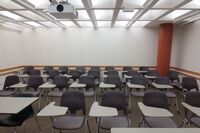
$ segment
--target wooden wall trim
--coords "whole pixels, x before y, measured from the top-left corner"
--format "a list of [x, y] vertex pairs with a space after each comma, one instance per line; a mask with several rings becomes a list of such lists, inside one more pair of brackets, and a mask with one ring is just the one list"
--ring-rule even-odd
[[20, 69], [24, 67], [23, 65], [18, 65], [20, 66], [15, 66], [6, 68], [0, 69], [0, 73], [8, 71], [11, 71], [16, 69]]
[[170, 67], [170, 69], [178, 71], [179, 73], [185, 76], [190, 76], [195, 78], [199, 80], [200, 80], [200, 72], [190, 71], [192, 70], [187, 70], [182, 68], [174, 67]]

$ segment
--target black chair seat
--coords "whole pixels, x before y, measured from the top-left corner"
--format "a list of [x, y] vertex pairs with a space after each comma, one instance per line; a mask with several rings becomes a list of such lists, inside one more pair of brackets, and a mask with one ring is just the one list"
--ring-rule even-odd
[[177, 126], [175, 122], [170, 118], [161, 118], [149, 117], [145, 117], [145, 121], [147, 122], [150, 127], [155, 128], [177, 128]]
[[23, 121], [19, 120], [20, 121], [16, 120], [12, 120], [9, 115], [8, 117], [1, 120], [0, 121], [0, 126], [6, 127], [10, 127], [21, 126], [23, 123]]
[[192, 117], [190, 121], [195, 125], [195, 126], [200, 127], [200, 117]]
[[129, 127], [130, 125], [129, 126], [129, 121], [127, 117], [123, 116], [119, 116], [117, 117], [102, 117], [100, 120], [100, 124], [101, 128], [109, 130], [109, 129], [117, 127], [119, 128], [122, 127], [126, 128], [124, 127]]
[[59, 117], [55, 119], [53, 127], [56, 129], [67, 130], [77, 129], [81, 128], [84, 123], [85, 118], [81, 116], [62, 116], [64, 117]]
[[8, 90], [4, 90], [0, 91], [0, 96], [9, 96], [16, 93], [17, 91], [18, 90], [12, 91], [8, 91], [10, 90], [6, 91]]

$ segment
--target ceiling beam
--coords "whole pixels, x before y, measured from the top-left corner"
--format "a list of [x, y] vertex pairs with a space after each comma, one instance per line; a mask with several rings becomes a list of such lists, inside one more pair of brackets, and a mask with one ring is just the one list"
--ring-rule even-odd
[[144, 9], [139, 11], [132, 19], [127, 25], [127, 30], [129, 28], [141, 17], [151, 8], [160, 0], [150, 0], [148, 1], [146, 2], [148, 3], [145, 3]]
[[171, 8], [166, 12], [152, 21], [148, 24], [148, 25], [155, 22], [156, 21], [157, 21], [165, 16], [178, 9], [188, 3], [192, 1], [193, 0], [185, 0], [183, 1], [177, 5], [173, 8]]
[[31, 3], [26, 0], [18, 1], [20, 0], [12, 0], [12, 1], [21, 6], [25, 8], [26, 9], [27, 9], [40, 16], [46, 19], [55, 24], [64, 29], [66, 28], [65, 25], [64, 25], [58, 21], [53, 18], [54, 17], [51, 18], [46, 15], [47, 14], [42, 11], [36, 10], [35, 11], [35, 6], [31, 4]]
[[0, 8], [4, 9], [4, 10], [12, 13], [26, 19], [30, 21], [32, 21], [41, 25], [47, 28], [49, 28], [49, 27], [43, 24], [32, 19], [22, 15], [18, 13], [13, 11], [10, 9], [8, 9], [0, 5]]
[[96, 18], [95, 19], [95, 14], [93, 10], [91, 10], [92, 3], [91, 0], [82, 0], [82, 2], [86, 10], [86, 12], [87, 12], [90, 19], [92, 23], [94, 28], [97, 29], [97, 25], [95, 20]]
[[22, 32], [22, 30], [20, 29], [13, 28], [6, 26], [5, 26], [1, 24], [0, 23], [0, 28], [3, 29], [16, 32]]
[[117, 0], [115, 6], [114, 12], [112, 18], [111, 27], [113, 27], [114, 26], [116, 21], [121, 7], [124, 0]]
[[196, 15], [200, 14], [200, 11], [194, 10], [196, 11], [192, 11], [183, 15], [184, 16], [181, 16], [175, 19], [175, 24], [176, 24], [180, 23], [186, 19], [190, 18]]
[[0, 14], [1, 19], [5, 20], [5, 22], [9, 22], [16, 23], [19, 25], [24, 27], [24, 25], [27, 27], [31, 28], [35, 28], [35, 27], [29, 24], [25, 23], [21, 21], [15, 21], [14, 19], [1, 15]]

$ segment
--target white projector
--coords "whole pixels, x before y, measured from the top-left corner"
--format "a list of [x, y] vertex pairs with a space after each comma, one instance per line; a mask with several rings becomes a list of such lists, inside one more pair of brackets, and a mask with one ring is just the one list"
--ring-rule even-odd
[[53, 4], [52, 2], [52, 4], [48, 6], [48, 12], [57, 19], [73, 19], [78, 18], [78, 13], [74, 7], [74, 6], [67, 2], [61, 2], [57, 4]]

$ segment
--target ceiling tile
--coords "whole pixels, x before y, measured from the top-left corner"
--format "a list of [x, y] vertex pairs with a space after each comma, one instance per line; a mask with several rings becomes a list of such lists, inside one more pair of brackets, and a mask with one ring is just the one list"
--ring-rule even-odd
[[81, 27], [86, 28], [93, 27], [93, 23], [92, 25], [91, 21], [77, 21]]
[[169, 21], [176, 19], [176, 18], [185, 14], [191, 11], [192, 10], [176, 10], [174, 11], [160, 19], [161, 20], [171, 20]]
[[144, 3], [148, 0], [124, 0], [122, 6], [122, 7], [129, 8], [139, 8], [143, 7]]
[[111, 20], [113, 15], [113, 10], [94, 10], [95, 14], [97, 20]]
[[114, 8], [115, 6], [116, 0], [91, 0], [92, 2], [92, 7], [95, 8]]
[[146, 25], [152, 21], [137, 21], [131, 26], [134, 27], [142, 27]]
[[134, 10], [133, 12], [123, 12], [123, 10], [120, 10], [119, 14], [117, 18], [117, 20], [131, 20], [133, 16], [137, 13], [138, 10]]
[[168, 11], [166, 10], [150, 10], [146, 12], [139, 20], [153, 20], [157, 18], [166, 12]]
[[110, 27], [111, 25], [111, 21], [97, 21], [97, 27]]
[[152, 7], [155, 8], [172, 8], [179, 4], [180, 3], [184, 1], [185, 0], [160, 0]]
[[125, 27], [127, 25], [129, 21], [116, 21], [114, 27]]

